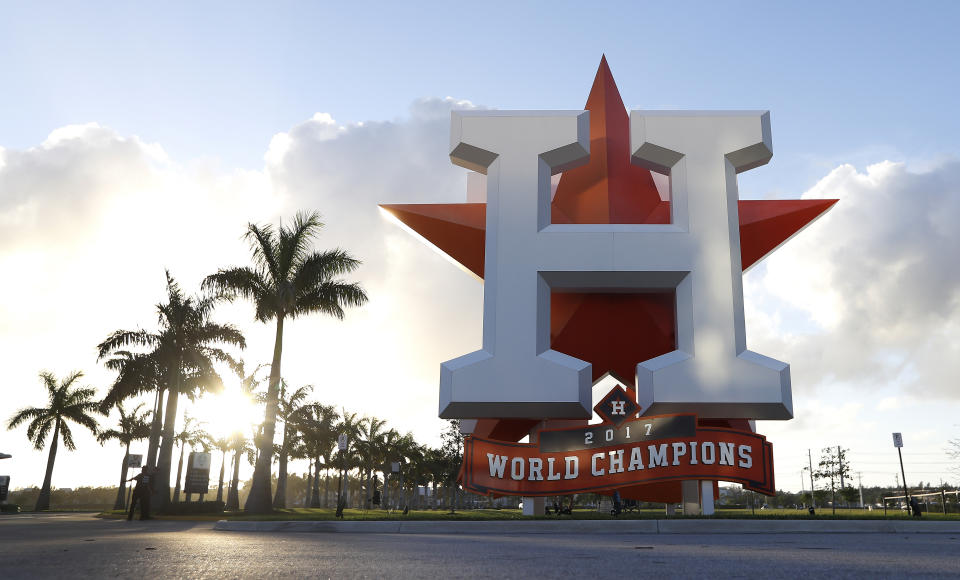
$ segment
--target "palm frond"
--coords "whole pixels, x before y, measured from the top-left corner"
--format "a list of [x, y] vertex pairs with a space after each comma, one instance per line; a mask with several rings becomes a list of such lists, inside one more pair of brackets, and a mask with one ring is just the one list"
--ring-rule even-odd
[[272, 281], [276, 282], [282, 279], [281, 271], [278, 262], [277, 248], [278, 244], [272, 224], [260, 225], [250, 223], [244, 237], [248, 242], [252, 252], [255, 264], [268, 273]]
[[276, 279], [286, 281], [299, 270], [304, 260], [309, 256], [310, 248], [310, 243], [317, 235], [324, 225], [318, 211], [310, 212], [300, 211], [295, 215], [292, 226], [281, 228], [279, 238], [279, 264], [282, 277]]
[[48, 409], [38, 408], [24, 408], [17, 412], [9, 421], [7, 427], [8, 430], [13, 429], [29, 419], [36, 419], [47, 416]]
[[158, 336], [147, 332], [143, 330], [130, 331], [124, 330], [116, 330], [97, 346], [98, 352], [98, 361], [121, 349], [132, 346], [146, 347], [155, 346], [158, 341]]
[[336, 281], [324, 283], [309, 293], [302, 296], [297, 302], [295, 311], [291, 313], [294, 317], [311, 313], [318, 312], [332, 316], [342, 320], [344, 316], [344, 306], [361, 306], [367, 302], [368, 298], [365, 292], [359, 284]]

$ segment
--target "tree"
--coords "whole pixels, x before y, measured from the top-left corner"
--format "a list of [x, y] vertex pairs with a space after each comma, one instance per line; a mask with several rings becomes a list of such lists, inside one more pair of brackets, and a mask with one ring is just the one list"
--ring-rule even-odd
[[[309, 507], [327, 507], [326, 499], [329, 494], [329, 469], [331, 465], [333, 454], [333, 449], [337, 439], [336, 426], [340, 418], [332, 406], [315, 404], [310, 406], [309, 415], [301, 424], [304, 441], [305, 453], [314, 466], [314, 477], [310, 494]], [[320, 462], [322, 458], [327, 472], [325, 480], [325, 490], [323, 503], [320, 502], [319, 487]]]
[[97, 440], [101, 445], [110, 440], [115, 439], [125, 446], [125, 452], [122, 464], [120, 481], [115, 502], [114, 509], [121, 510], [125, 508], [126, 504], [124, 491], [127, 478], [130, 443], [149, 437], [150, 433], [150, 426], [146, 419], [148, 411], [139, 412], [143, 404], [138, 405], [127, 415], [121, 403], [117, 401], [116, 406], [121, 418], [118, 423], [118, 429], [111, 429], [100, 432], [97, 436]]
[[339, 423], [334, 427], [337, 435], [345, 435], [347, 439], [347, 446], [345, 450], [337, 449], [335, 461], [340, 471], [338, 487], [338, 497], [337, 514], [340, 515], [347, 502], [347, 495], [349, 491], [343, 483], [350, 469], [360, 464], [359, 457], [356, 452], [356, 447], [360, 432], [362, 420], [356, 413], [349, 413], [344, 409], [341, 414]]
[[948, 441], [946, 452], [949, 457], [958, 463], [951, 469], [960, 476], [960, 439], [953, 439]]
[[815, 479], [829, 479], [831, 496], [832, 511], [835, 515], [836, 507], [836, 493], [838, 486], [842, 488], [845, 479], [850, 477], [850, 467], [849, 462], [846, 458], [847, 451], [838, 446], [824, 448], [821, 452], [821, 456], [817, 470], [813, 473]]
[[323, 226], [318, 213], [300, 213], [295, 216], [292, 226], [275, 229], [270, 225], [249, 224], [245, 237], [250, 245], [254, 267], [236, 267], [219, 271], [203, 280], [203, 288], [221, 293], [227, 298], [243, 297], [255, 303], [255, 319], [261, 322], [276, 321], [275, 341], [265, 411], [262, 440], [258, 442], [259, 453], [250, 492], [244, 509], [253, 513], [268, 513], [272, 510], [270, 479], [278, 403], [284, 324], [285, 320], [317, 312], [343, 319], [345, 306], [362, 306], [368, 299], [360, 284], [345, 282], [338, 277], [356, 270], [360, 262], [341, 249], [319, 252], [311, 251], [311, 243]]
[[228, 511], [235, 511], [239, 510], [239, 471], [241, 458], [242, 454], [246, 454], [249, 460], [254, 452], [254, 448], [250, 445], [249, 440], [239, 431], [233, 434], [230, 438], [230, 449], [234, 452], [232, 468], [232, 475], [225, 509]]
[[441, 434], [442, 448], [443, 454], [445, 458], [445, 466], [444, 477], [448, 492], [452, 496], [450, 500], [451, 510], [456, 503], [457, 487], [457, 480], [462, 462], [463, 456], [463, 436], [460, 430], [460, 423], [459, 419], [452, 419], [447, 421], [447, 426]]
[[[167, 302], [157, 305], [158, 319], [161, 329], [159, 333], [117, 330], [98, 346], [100, 358], [125, 351], [131, 346], [152, 349], [147, 353], [156, 366], [158, 378], [164, 385], [167, 395], [162, 436], [157, 462], [157, 476], [154, 482], [154, 498], [161, 511], [169, 502], [172, 458], [175, 434], [175, 424], [179, 396], [183, 394], [192, 399], [202, 392], [219, 392], [222, 388], [222, 380], [215, 367], [215, 363], [224, 363], [239, 376], [243, 371], [242, 363], [223, 350], [219, 345], [232, 345], [243, 349], [246, 344], [243, 335], [232, 325], [215, 323], [210, 320], [216, 301], [216, 296], [187, 297], [171, 275], [167, 272]], [[121, 400], [131, 395], [125, 391], [111, 395]]]
[[223, 488], [225, 472], [225, 468], [227, 460], [227, 454], [231, 447], [231, 440], [227, 437], [220, 437], [212, 440], [212, 446], [221, 452], [221, 465], [219, 475], [216, 502], [223, 502]]
[[52, 426], [53, 432], [44, 479], [35, 507], [35, 511], [49, 510], [51, 481], [59, 441], [61, 437], [65, 447], [72, 452], [76, 448], [68, 421], [72, 421], [88, 429], [96, 435], [98, 431], [98, 425], [92, 415], [101, 413], [98, 402], [94, 401], [95, 389], [88, 387], [80, 387], [74, 388], [74, 384], [84, 375], [81, 371], [75, 371], [58, 383], [57, 379], [52, 373], [44, 371], [39, 375], [47, 391], [49, 403], [47, 407], [23, 408], [10, 419], [7, 429], [12, 429], [23, 423], [28, 421], [27, 436], [37, 450], [42, 450]]
[[[118, 376], [101, 403], [101, 407], [105, 412], [123, 400], [155, 390], [154, 406], [149, 437], [148, 450], [145, 465], [155, 466], [160, 439], [162, 424], [162, 402], [166, 384], [162, 377], [166, 374], [166, 369], [162, 369], [163, 361], [158, 357], [156, 352], [136, 353], [125, 350], [117, 350], [103, 363], [108, 369], [117, 372]], [[101, 350], [100, 358], [107, 356], [107, 352]]]
[[372, 483], [374, 470], [378, 465], [383, 463], [385, 455], [383, 445], [383, 438], [386, 421], [373, 417], [367, 417], [361, 420], [359, 427], [359, 437], [356, 443], [356, 449], [361, 461], [365, 486], [364, 506], [370, 507], [372, 498]]
[[[211, 437], [201, 426], [202, 423], [185, 413], [182, 430], [174, 436], [174, 441], [180, 444], [180, 452], [176, 478], [176, 483], [172, 501], [176, 503], [180, 501], [181, 483], [181, 478], [183, 470], [184, 449], [189, 445], [192, 449], [198, 446], [202, 447], [206, 452], [209, 448]], [[189, 501], [189, 494], [187, 494], [187, 501]]]
[[281, 381], [281, 391], [279, 396], [278, 415], [284, 423], [282, 442], [278, 451], [279, 469], [276, 493], [273, 502], [273, 508], [286, 508], [287, 468], [290, 455], [299, 438], [301, 422], [305, 421], [307, 408], [303, 403], [314, 387], [308, 385], [300, 387], [291, 393], [287, 394], [285, 381]]
[[447, 457], [442, 448], [431, 448], [425, 448], [424, 459], [424, 471], [428, 480], [432, 485], [432, 508], [436, 509], [438, 496], [437, 497], [438, 485], [442, 483], [447, 484], [448, 463]]
[[396, 430], [390, 429], [382, 435], [383, 457], [383, 462], [381, 469], [383, 476], [383, 492], [381, 500], [381, 504], [385, 509], [389, 509], [390, 505], [390, 484], [393, 471], [393, 463], [399, 463], [401, 458], [397, 447], [397, 443], [401, 436]]

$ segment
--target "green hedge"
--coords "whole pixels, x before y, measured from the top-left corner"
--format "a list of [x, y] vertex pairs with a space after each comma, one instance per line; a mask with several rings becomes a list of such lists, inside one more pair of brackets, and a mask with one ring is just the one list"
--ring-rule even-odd
[[18, 504], [4, 504], [0, 506], [0, 513], [19, 513], [21, 508]]

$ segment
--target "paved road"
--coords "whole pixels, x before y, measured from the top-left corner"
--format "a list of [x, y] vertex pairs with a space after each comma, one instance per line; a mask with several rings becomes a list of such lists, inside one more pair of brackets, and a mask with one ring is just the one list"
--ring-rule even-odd
[[805, 578], [857, 578], [960, 577], [960, 534], [719, 534], [705, 535], [602, 534], [420, 535], [388, 534], [251, 533], [213, 531], [210, 523], [155, 521], [103, 521], [84, 515], [20, 515], [0, 517], [0, 578], [113, 577], [161, 578], [172, 577], [258, 578], [267, 577], [396, 578], [631, 578], [652, 574], [660, 578]]

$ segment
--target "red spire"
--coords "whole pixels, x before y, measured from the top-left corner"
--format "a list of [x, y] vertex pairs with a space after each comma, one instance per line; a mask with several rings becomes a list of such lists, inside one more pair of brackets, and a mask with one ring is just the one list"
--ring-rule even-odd
[[657, 212], [658, 219], [651, 221], [651, 214], [662, 202], [649, 171], [630, 164], [629, 117], [604, 55], [599, 66], [585, 107], [590, 113], [590, 159], [588, 164], [563, 173], [553, 203], [552, 220], [557, 223], [669, 223], [669, 212]]

